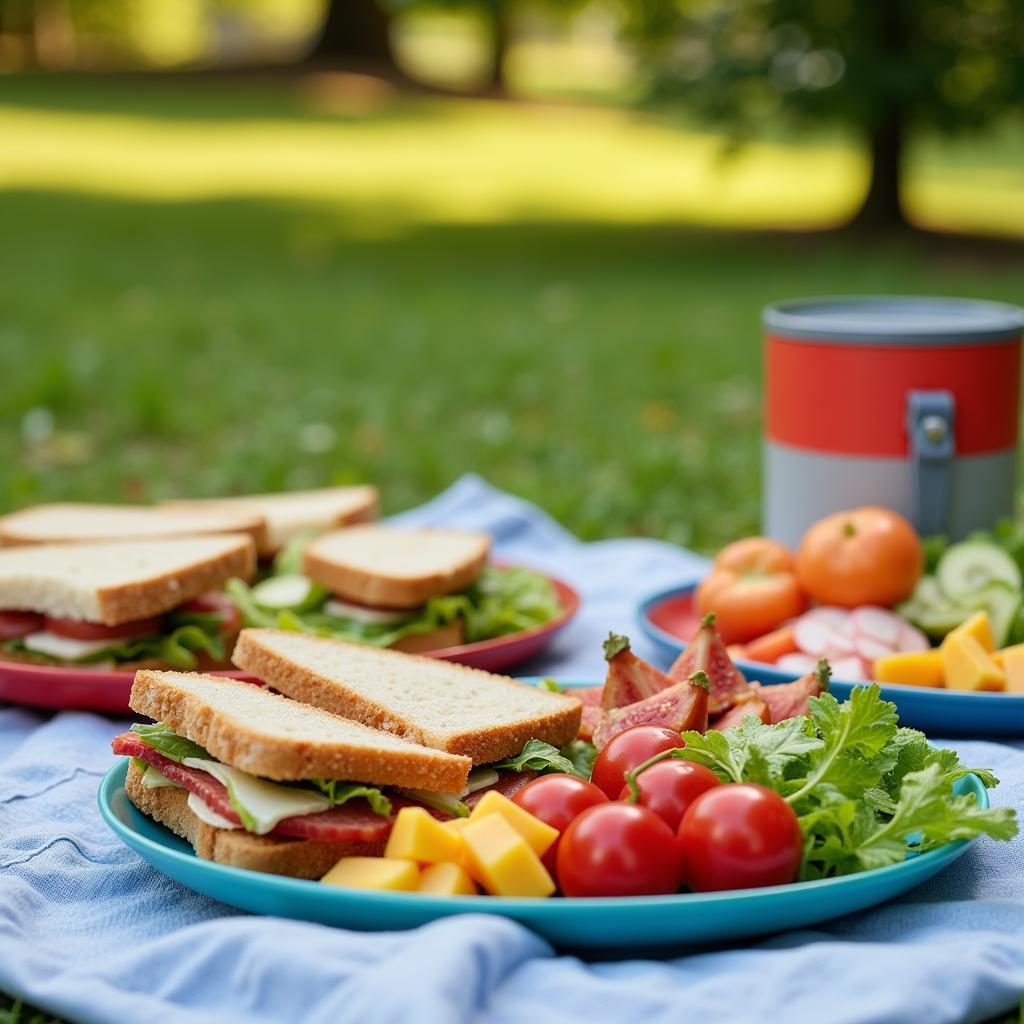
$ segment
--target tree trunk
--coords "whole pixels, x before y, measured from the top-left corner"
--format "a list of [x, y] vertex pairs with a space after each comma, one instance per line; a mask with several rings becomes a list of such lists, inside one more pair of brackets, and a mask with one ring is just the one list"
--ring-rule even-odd
[[492, 42], [492, 58], [490, 72], [485, 88], [488, 92], [503, 95], [507, 92], [506, 63], [512, 37], [510, 12], [508, 0], [490, 0], [485, 9], [488, 18]]
[[872, 127], [869, 136], [871, 160], [871, 172], [869, 188], [865, 199], [853, 222], [855, 226], [878, 229], [907, 227], [907, 222], [901, 201], [901, 177], [905, 136], [905, 125], [902, 113], [898, 108], [892, 108], [880, 123]]
[[398, 72], [391, 46], [390, 35], [391, 15], [375, 0], [328, 0], [326, 15], [320, 36], [310, 55], [312, 59], [332, 64], [360, 65], [366, 67], [374, 66], [388, 73]]

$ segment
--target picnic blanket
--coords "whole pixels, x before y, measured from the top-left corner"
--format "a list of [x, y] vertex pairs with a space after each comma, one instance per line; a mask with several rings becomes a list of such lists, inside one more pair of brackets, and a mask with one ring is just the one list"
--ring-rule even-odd
[[[46, 714], [0, 706], [0, 989], [69, 1019], [84, 1022], [306, 1022], [312, 1024], [487, 1021], [538, 1024], [584, 1018], [593, 1024], [631, 1020], [679, 1024], [679, 1020], [825, 1022], [982, 1021], [1016, 1006], [1024, 985], [1024, 860], [1020, 842], [1000, 845], [983, 838], [949, 870], [895, 902], [806, 931], [788, 933], [752, 944], [663, 958], [592, 962], [555, 952], [545, 941], [513, 922], [483, 914], [449, 918], [410, 932], [368, 934], [242, 914], [170, 882], [120, 843], [102, 822], [96, 806], [97, 783], [112, 763], [108, 741], [124, 724], [86, 713]], [[693, 580], [704, 567], [700, 558], [667, 544], [643, 539], [581, 543], [531, 505], [493, 489], [477, 477], [465, 477], [431, 503], [400, 517], [401, 521], [482, 528], [495, 534], [497, 554], [546, 569], [577, 585], [584, 597], [583, 611], [545, 655], [523, 670], [580, 678], [602, 674], [601, 640], [609, 628], [632, 633], [639, 654], [653, 656], [635, 629], [635, 603], [653, 590]], [[993, 767], [1002, 780], [994, 801], [1024, 807], [1024, 754], [1019, 744], [952, 742], [967, 762]]]

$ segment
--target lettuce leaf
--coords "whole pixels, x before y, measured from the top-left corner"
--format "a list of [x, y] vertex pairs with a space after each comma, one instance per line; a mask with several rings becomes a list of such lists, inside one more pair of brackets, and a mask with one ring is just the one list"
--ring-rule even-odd
[[490, 764], [489, 767], [499, 771], [504, 770], [518, 771], [531, 770], [542, 773], [551, 772], [576, 775], [578, 773], [574, 762], [564, 755], [554, 746], [539, 740], [534, 739], [527, 741], [519, 755]]
[[335, 806], [340, 806], [353, 799], [365, 797], [373, 812], [382, 816], [390, 815], [392, 808], [391, 802], [379, 787], [360, 783], [348, 783], [337, 780], [313, 779], [310, 784], [330, 799]]
[[165, 723], [146, 724], [135, 723], [130, 730], [139, 736], [140, 740], [164, 756], [178, 763], [189, 757], [212, 761], [211, 755], [199, 745], [177, 734]]

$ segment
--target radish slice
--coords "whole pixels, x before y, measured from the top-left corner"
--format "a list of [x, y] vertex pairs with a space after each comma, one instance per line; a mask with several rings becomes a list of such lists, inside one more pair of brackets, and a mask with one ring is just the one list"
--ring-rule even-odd
[[823, 653], [829, 660], [857, 655], [856, 640], [846, 633], [837, 630], [829, 634], [828, 645]]
[[805, 612], [801, 618], [821, 623], [838, 630], [845, 630], [848, 625], [850, 613], [845, 609], [833, 606], [820, 606]]
[[901, 620], [897, 651], [902, 652], [911, 652], [926, 651], [930, 649], [931, 645], [925, 634], [908, 622]]
[[779, 658], [775, 666], [778, 669], [785, 672], [790, 672], [799, 675], [803, 675], [815, 669], [817, 661], [814, 657], [799, 653], [790, 653]]
[[857, 634], [876, 641], [891, 651], [897, 649], [903, 620], [898, 616], [882, 608], [874, 606], [862, 606], [852, 611], [850, 615], [851, 626]]
[[856, 655], [870, 665], [877, 659], [895, 653], [894, 648], [870, 636], [859, 635], [855, 643]]
[[845, 681], [858, 681], [870, 679], [870, 672], [861, 658], [851, 657], [838, 660], [831, 665], [833, 678]]
[[849, 630], [849, 616], [847, 612], [839, 608], [823, 607], [805, 613], [794, 625], [794, 640], [803, 653], [817, 657], [824, 656], [838, 657], [854, 653], [853, 638]]

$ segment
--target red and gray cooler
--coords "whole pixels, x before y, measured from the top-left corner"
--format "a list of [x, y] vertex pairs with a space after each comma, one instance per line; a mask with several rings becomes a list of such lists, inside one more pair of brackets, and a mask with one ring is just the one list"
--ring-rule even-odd
[[1016, 477], [1021, 343], [1024, 309], [1000, 303], [950, 298], [902, 297], [852, 297], [786, 301], [764, 310], [765, 350], [764, 532], [794, 546], [808, 526], [829, 513], [866, 504], [885, 505], [905, 515], [922, 534], [946, 533], [955, 539], [1013, 513]]

